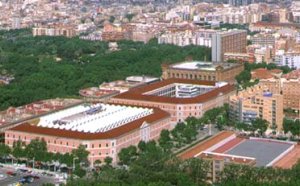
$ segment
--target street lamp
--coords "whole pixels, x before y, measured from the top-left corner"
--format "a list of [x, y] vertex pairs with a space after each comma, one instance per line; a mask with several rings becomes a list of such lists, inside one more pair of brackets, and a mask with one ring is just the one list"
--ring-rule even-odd
[[73, 160], [73, 172], [75, 169], [75, 160], [80, 159], [78, 157], [74, 157]]
[[33, 165], [32, 169], [34, 170], [35, 158], [34, 156], [33, 158]]

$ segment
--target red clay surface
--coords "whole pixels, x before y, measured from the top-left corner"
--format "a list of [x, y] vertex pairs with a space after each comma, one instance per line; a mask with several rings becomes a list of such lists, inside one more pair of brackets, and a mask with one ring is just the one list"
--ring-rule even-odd
[[243, 141], [245, 140], [241, 138], [236, 137], [238, 138], [235, 138], [231, 140], [225, 144], [213, 151], [213, 152], [218, 153], [224, 153], [228, 151], [234, 147], [239, 144]]
[[180, 157], [182, 159], [188, 159], [193, 157], [197, 154], [203, 151], [204, 151], [217, 143], [225, 139], [234, 134], [234, 132], [228, 131], [223, 131], [219, 133], [202, 142], [179, 154], [178, 157]]
[[291, 168], [293, 165], [297, 163], [300, 158], [300, 145], [296, 145], [294, 149], [278, 161], [273, 165], [273, 167], [277, 167], [287, 169]]

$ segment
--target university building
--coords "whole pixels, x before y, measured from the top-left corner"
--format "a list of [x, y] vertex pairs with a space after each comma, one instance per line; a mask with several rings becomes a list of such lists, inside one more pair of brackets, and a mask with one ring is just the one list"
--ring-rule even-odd
[[144, 107], [156, 107], [168, 112], [171, 116], [172, 128], [178, 122], [183, 122], [188, 116], [201, 117], [207, 111], [211, 109], [216, 107], [223, 106], [224, 103], [228, 103], [229, 96], [235, 94], [235, 86], [231, 84], [224, 82], [202, 81], [198, 80], [182, 79], [173, 79], [173, 78], [158, 82], [145, 86], [136, 88], [120, 94], [112, 98], [110, 102], [117, 104], [127, 104], [139, 106]]
[[239, 63], [217, 63], [211, 62], [193, 61], [187, 62], [189, 61], [175, 64], [163, 64], [162, 67], [162, 79], [176, 78], [185, 79], [197, 80], [210, 81], [224, 81], [232, 83], [235, 82], [235, 76], [236, 76], [241, 73], [244, 69], [244, 65]]
[[14, 141], [20, 140], [28, 145], [31, 140], [38, 138], [43, 139], [47, 143], [48, 151], [55, 153], [70, 153], [80, 145], [84, 145], [89, 153], [88, 159], [93, 167], [93, 163], [97, 160], [103, 162], [106, 157], [111, 157], [114, 165], [118, 160], [118, 152], [123, 148], [133, 145], [137, 145], [141, 140], [146, 141], [158, 139], [162, 129], [170, 129], [170, 114], [158, 108], [153, 108], [139, 107], [127, 105], [105, 104], [101, 103], [89, 104], [85, 103], [76, 106], [61, 110], [39, 117], [27, 122], [18, 125], [10, 129], [5, 131], [5, 144], [12, 147]]

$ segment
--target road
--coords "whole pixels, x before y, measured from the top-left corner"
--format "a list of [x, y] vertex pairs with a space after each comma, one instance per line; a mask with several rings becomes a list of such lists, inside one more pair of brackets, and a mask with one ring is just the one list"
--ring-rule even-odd
[[[7, 167], [1, 167], [0, 170], [0, 174], [2, 174], [5, 176], [2, 178], [0, 178], [0, 185], [3, 186], [8, 186], [12, 184], [17, 183], [23, 176], [30, 175], [29, 173], [22, 173], [18, 172], [16, 176], [12, 176], [5, 174], [9, 171], [13, 172], [17, 172], [15, 169]], [[24, 185], [36, 186], [40, 186], [46, 183], [49, 183], [56, 184], [57, 182], [54, 176], [52, 177], [48, 176], [38, 175], [39, 177], [39, 179], [36, 179], [32, 182], [34, 183], [26, 184]]]

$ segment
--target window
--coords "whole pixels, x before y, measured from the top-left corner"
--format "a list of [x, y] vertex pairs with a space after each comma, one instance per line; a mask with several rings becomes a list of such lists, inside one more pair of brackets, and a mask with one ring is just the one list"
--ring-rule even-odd
[[112, 146], [114, 146], [114, 142], [112, 142]]
[[108, 147], [108, 143], [106, 143], [106, 147]]
[[54, 140], [54, 144], [56, 144], [56, 140]]
[[146, 142], [150, 140], [150, 128], [149, 126], [146, 122], [141, 126], [140, 131], [140, 136], [141, 140]]
[[101, 144], [99, 144], [99, 148], [101, 148]]
[[94, 144], [92, 144], [92, 148], [94, 148]]
[[67, 147], [68, 146], [68, 142], [66, 142]]

